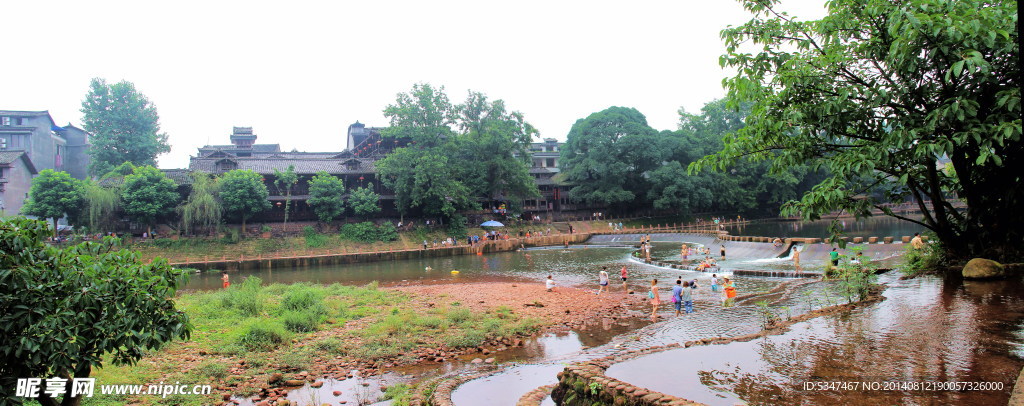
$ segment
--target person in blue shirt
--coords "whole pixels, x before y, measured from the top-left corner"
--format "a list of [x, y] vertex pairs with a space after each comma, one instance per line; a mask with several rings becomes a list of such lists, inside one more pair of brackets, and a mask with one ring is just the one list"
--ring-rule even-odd
[[[682, 308], [682, 295], [684, 290], [681, 279], [679, 279], [673, 287], [672, 292], [672, 299], [676, 312], [676, 316], [679, 316]], [[687, 291], [690, 289], [685, 289]]]

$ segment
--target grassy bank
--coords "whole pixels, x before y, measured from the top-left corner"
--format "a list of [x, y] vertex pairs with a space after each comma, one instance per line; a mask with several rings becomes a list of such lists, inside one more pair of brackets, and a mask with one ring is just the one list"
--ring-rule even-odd
[[[168, 258], [172, 263], [206, 258], [212, 260], [223, 258], [245, 258], [318, 255], [325, 254], [386, 251], [393, 250], [421, 249], [425, 240], [432, 247], [442, 245], [436, 244], [451, 236], [443, 229], [417, 229], [398, 233], [395, 241], [360, 242], [347, 239], [337, 232], [330, 233], [308, 232], [303, 235], [265, 238], [239, 238], [236, 233], [223, 238], [184, 237], [176, 239], [161, 239], [137, 241], [127, 247], [139, 252], [142, 258], [147, 259], [158, 257]], [[516, 236], [519, 231], [528, 232], [549, 231], [557, 235], [558, 231], [553, 225], [522, 225], [501, 228], [501, 231]], [[468, 228], [467, 234], [483, 236], [486, 230], [479, 228]], [[461, 246], [467, 241], [463, 238], [458, 241]]]
[[377, 289], [375, 284], [362, 287], [302, 284], [261, 286], [258, 278], [252, 277], [240, 284], [223, 291], [184, 294], [178, 298], [178, 307], [190, 315], [194, 328], [191, 341], [174, 343], [148, 355], [135, 366], [109, 366], [93, 372], [98, 384], [145, 384], [154, 383], [213, 384], [214, 390], [211, 396], [173, 396], [163, 399], [157, 396], [128, 397], [122, 396], [100, 396], [88, 399], [84, 404], [123, 404], [129, 401], [144, 404], [209, 404], [218, 401], [223, 393], [248, 393], [265, 385], [269, 374], [309, 371], [315, 375], [341, 373], [353, 369], [372, 370], [390, 365], [407, 364], [455, 353], [506, 338], [524, 336], [536, 332], [543, 323], [537, 319], [521, 317], [506, 307], [474, 312], [461, 304], [438, 297], [429, 302], [416, 301], [403, 292]]

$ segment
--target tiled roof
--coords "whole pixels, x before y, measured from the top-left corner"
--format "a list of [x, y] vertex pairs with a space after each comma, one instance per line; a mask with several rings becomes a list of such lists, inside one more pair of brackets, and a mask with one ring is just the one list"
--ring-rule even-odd
[[0, 164], [10, 164], [22, 156], [26, 152], [18, 150], [20, 151], [0, 151]]
[[540, 173], [556, 173], [560, 172], [559, 168], [555, 167], [532, 167], [529, 169], [529, 173], [533, 174]]
[[[251, 170], [261, 174], [273, 174], [275, 169], [285, 171], [290, 165], [294, 165], [296, 174], [314, 174], [321, 171], [333, 174], [356, 173], [372, 173], [376, 170], [372, 159], [357, 159], [359, 166], [354, 170], [349, 170], [346, 164], [351, 159], [308, 158], [298, 159], [294, 158], [278, 159], [253, 158], [239, 157], [230, 160], [237, 164], [237, 169]], [[189, 169], [194, 171], [217, 172], [216, 163], [219, 159], [193, 158], [190, 161]]]

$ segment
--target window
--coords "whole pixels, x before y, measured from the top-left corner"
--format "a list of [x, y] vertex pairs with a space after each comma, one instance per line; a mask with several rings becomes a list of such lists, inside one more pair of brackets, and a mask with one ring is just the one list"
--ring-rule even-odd
[[11, 125], [11, 117], [7, 116], [3, 116], [1, 117], [0, 118], [0, 125], [9, 126]]
[[555, 167], [555, 158], [547, 158], [546, 161], [546, 167]]
[[15, 120], [16, 125], [22, 126], [23, 125], [27, 125], [28, 123], [28, 119], [23, 117], [17, 117]]
[[0, 137], [0, 150], [7, 149], [9, 145], [9, 141], [7, 137]]

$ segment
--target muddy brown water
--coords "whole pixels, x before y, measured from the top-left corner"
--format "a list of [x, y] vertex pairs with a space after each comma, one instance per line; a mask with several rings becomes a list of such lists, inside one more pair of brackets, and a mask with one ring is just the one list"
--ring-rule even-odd
[[825, 316], [795, 325], [786, 333], [757, 340], [666, 351], [613, 365], [607, 372], [609, 376], [644, 387], [711, 405], [842, 404], [941, 404], [990, 405], [1006, 404], [1014, 382], [1024, 363], [1024, 336], [1020, 333], [1024, 318], [1024, 284], [1021, 280], [985, 282], [973, 281], [944, 281], [933, 276], [901, 281], [892, 274], [883, 278], [888, 285], [885, 301], [845, 314]]

